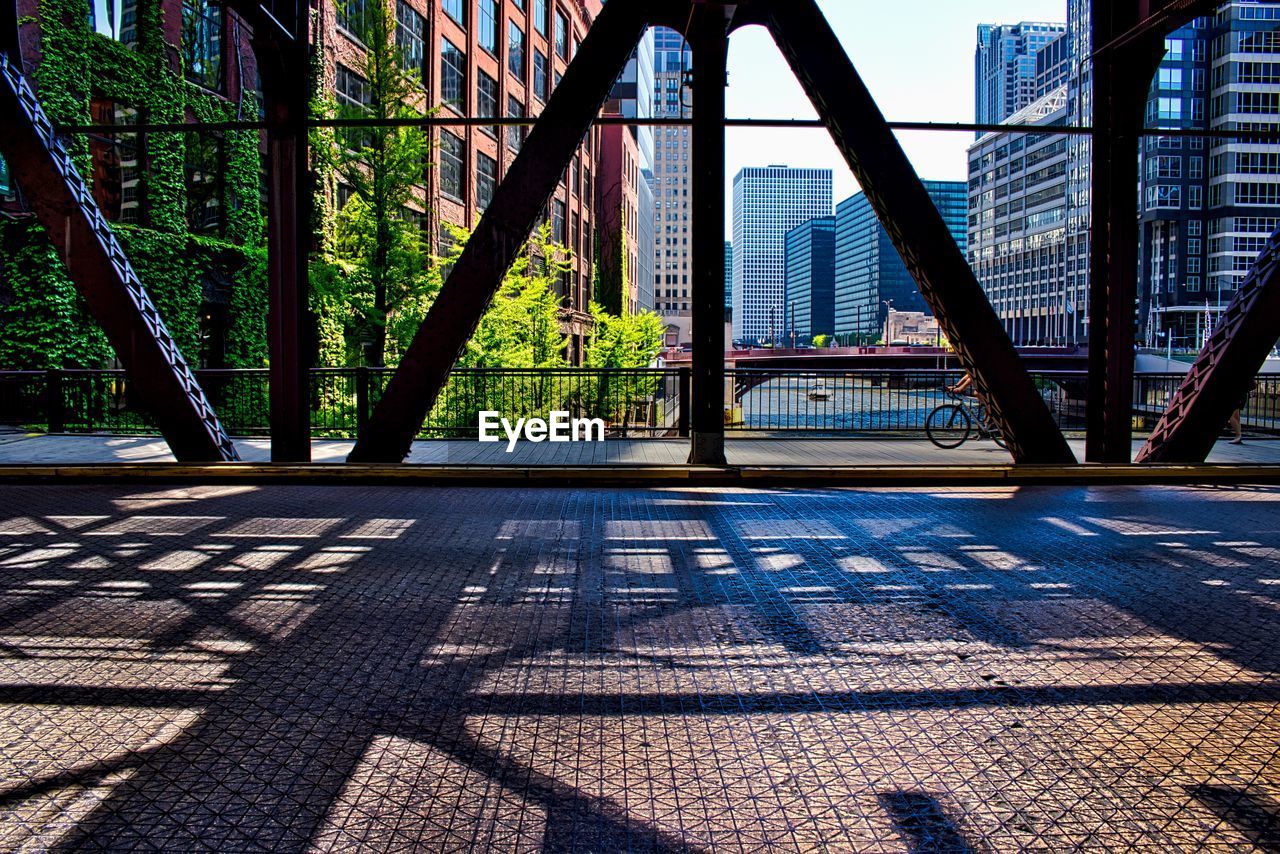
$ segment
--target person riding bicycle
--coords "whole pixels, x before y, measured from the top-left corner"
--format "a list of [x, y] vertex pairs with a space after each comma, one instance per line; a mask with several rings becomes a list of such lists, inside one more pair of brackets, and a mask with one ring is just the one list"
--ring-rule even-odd
[[972, 387], [972, 393], [981, 409], [983, 420], [982, 428], [987, 432], [995, 432], [995, 427], [990, 414], [990, 410], [987, 405], [984, 397], [978, 388], [974, 387], [974, 377], [967, 371], [959, 382], [952, 386], [945, 386], [946, 391], [957, 396], [965, 396]]

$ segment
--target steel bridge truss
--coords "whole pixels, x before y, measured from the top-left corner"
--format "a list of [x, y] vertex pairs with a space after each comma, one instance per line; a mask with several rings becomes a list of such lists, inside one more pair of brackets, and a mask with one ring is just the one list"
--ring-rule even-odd
[[[646, 27], [660, 24], [684, 33], [697, 55], [693, 83], [693, 358], [690, 462], [724, 464], [723, 261], [726, 56], [731, 32], [748, 24], [767, 27], [864, 191], [927, 302], [998, 422], [1018, 463], [1064, 464], [1076, 461], [974, 275], [866, 86], [814, 0], [615, 0], [604, 7], [508, 172], [360, 436], [349, 462], [401, 462], [459, 356], [533, 228]], [[1130, 462], [1137, 226], [1134, 216], [1142, 106], [1169, 31], [1213, 10], [1218, 0], [1092, 0], [1093, 96], [1090, 370], [1087, 458], [1099, 462]], [[18, 68], [3, 59], [0, 118], [17, 130], [0, 136], [30, 201], [119, 355], [143, 401], [180, 461], [234, 460], [234, 449]], [[223, 0], [251, 25], [266, 99], [272, 451], [275, 461], [306, 461], [310, 455], [306, 369], [300, 344], [305, 325], [311, 196], [307, 143], [312, 11], [305, 0]], [[1229, 410], [1275, 340], [1272, 320], [1280, 307], [1275, 237], [1138, 459], [1145, 462], [1202, 460]], [[17, 56], [16, 10], [4, 3], [0, 49]]]

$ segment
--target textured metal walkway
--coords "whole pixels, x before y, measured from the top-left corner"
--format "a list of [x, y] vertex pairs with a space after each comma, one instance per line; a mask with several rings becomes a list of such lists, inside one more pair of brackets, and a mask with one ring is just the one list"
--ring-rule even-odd
[[979, 850], [1160, 847], [1274, 850], [1280, 836], [1280, 494], [1273, 488], [1034, 488], [873, 491], [768, 490], [437, 490], [234, 486], [169, 489], [7, 487], [0, 501], [0, 847], [198, 850], [494, 850], [498, 851]]

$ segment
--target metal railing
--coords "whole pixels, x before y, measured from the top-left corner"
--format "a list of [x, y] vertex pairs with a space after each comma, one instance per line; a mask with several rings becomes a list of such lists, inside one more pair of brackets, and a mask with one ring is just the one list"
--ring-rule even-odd
[[[812, 433], [840, 435], [911, 434], [923, 432], [928, 413], [947, 400], [944, 388], [959, 381], [963, 372], [942, 370], [790, 370], [735, 369], [727, 371], [727, 383], [732, 392], [725, 425], [729, 431], [765, 433]], [[1067, 432], [1084, 431], [1086, 415], [1087, 373], [1082, 371], [1037, 371], [1030, 374], [1058, 423]], [[1134, 381], [1135, 429], [1142, 432], [1152, 429], [1184, 377], [1180, 374], [1137, 374]], [[1255, 432], [1280, 433], [1280, 376], [1260, 375], [1242, 416], [1245, 428]]]
[[[480, 411], [495, 411], [507, 419], [546, 417], [553, 411], [568, 411], [572, 417], [603, 419], [609, 436], [687, 436], [690, 369], [513, 369], [481, 368], [455, 370], [419, 434], [421, 438], [464, 438], [477, 436]], [[921, 434], [929, 412], [945, 400], [944, 386], [957, 382], [963, 374], [945, 370], [782, 370], [738, 369], [726, 371], [726, 428], [734, 433], [870, 436]], [[148, 435], [156, 432], [137, 408], [124, 372], [116, 370], [58, 370], [50, 371], [0, 371], [0, 423], [47, 432], [96, 432]], [[324, 369], [311, 371], [311, 434], [317, 438], [354, 438], [370, 416], [390, 378], [391, 369]], [[244, 437], [269, 436], [268, 371], [264, 370], [204, 370], [197, 375], [229, 434]], [[1041, 371], [1031, 375], [1062, 429], [1072, 433], [1084, 430], [1087, 375], [1080, 371]], [[1135, 428], [1140, 432], [1151, 429], [1183, 379], [1181, 374], [1138, 374], [1134, 382]], [[1259, 376], [1242, 419], [1249, 432], [1280, 435], [1280, 376]]]
[[[688, 396], [689, 369], [479, 369], [455, 369], [419, 434], [422, 438], [476, 437], [480, 411], [495, 411], [507, 419], [547, 417], [554, 411], [565, 411], [575, 418], [599, 418], [605, 422], [607, 436], [688, 435], [681, 398]], [[41, 431], [60, 433], [104, 432], [128, 435], [151, 435], [157, 433], [147, 417], [139, 410], [123, 370], [0, 371], [0, 423]], [[390, 369], [321, 369], [312, 369], [310, 389], [312, 435], [316, 438], [354, 438], [368, 419], [394, 372]], [[198, 371], [196, 375], [229, 434], [244, 437], [270, 435], [268, 371], [264, 369]]]

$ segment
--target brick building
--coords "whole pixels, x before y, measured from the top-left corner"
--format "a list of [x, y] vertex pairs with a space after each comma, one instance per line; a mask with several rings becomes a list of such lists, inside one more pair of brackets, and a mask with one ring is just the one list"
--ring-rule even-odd
[[[599, 10], [599, 0], [389, 0], [394, 3], [397, 44], [406, 63], [421, 75], [427, 98], [438, 118], [535, 117], [541, 112]], [[433, 129], [433, 169], [426, 170], [420, 197], [424, 226], [442, 242], [449, 239], [441, 226], [446, 223], [473, 228], [518, 153], [528, 129], [484, 126], [441, 126]], [[546, 210], [554, 240], [570, 247], [576, 255], [573, 272], [561, 283], [563, 331], [570, 336], [570, 360], [577, 364], [589, 329], [595, 223], [593, 204], [597, 155], [601, 134], [598, 128], [588, 134]], [[324, 83], [339, 100], [359, 104], [366, 91], [362, 75], [364, 47], [357, 31], [367, 4], [378, 0], [348, 0], [322, 3], [317, 39], [322, 45]]]

